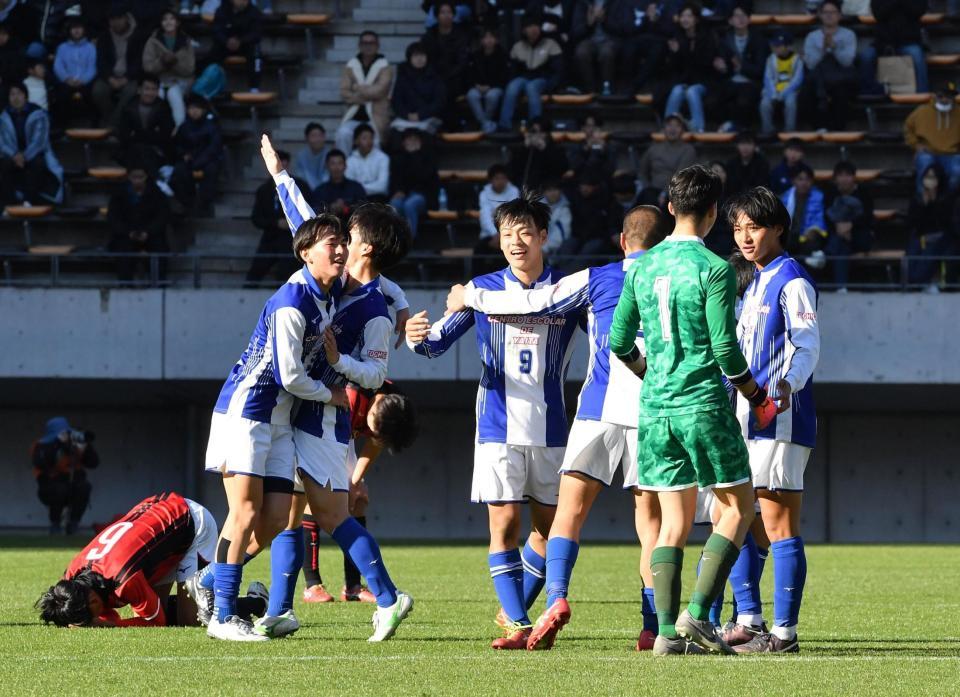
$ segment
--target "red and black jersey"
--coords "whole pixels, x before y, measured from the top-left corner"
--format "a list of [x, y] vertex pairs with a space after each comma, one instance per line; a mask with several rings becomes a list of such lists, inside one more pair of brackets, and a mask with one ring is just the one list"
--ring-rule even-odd
[[367, 424], [368, 413], [374, 398], [377, 394], [399, 394], [400, 390], [390, 380], [385, 380], [381, 387], [376, 390], [365, 389], [349, 383], [346, 388], [350, 411], [350, 421], [352, 438], [373, 436]]
[[162, 606], [152, 588], [173, 577], [177, 566], [195, 539], [195, 525], [191, 511], [185, 499], [176, 493], [166, 493], [149, 497], [136, 505], [124, 516], [101, 531], [73, 560], [63, 576], [68, 580], [86, 568], [95, 571], [117, 585], [108, 603], [114, 608], [130, 605], [141, 620], [135, 624], [166, 624]]

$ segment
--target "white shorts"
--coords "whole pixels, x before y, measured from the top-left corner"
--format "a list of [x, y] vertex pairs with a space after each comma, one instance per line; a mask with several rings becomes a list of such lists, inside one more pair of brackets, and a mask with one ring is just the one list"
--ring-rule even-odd
[[201, 505], [189, 499], [185, 500], [190, 509], [195, 527], [195, 535], [194, 540], [177, 567], [176, 581], [181, 584], [194, 575], [201, 566], [214, 561], [219, 533], [217, 525], [210, 511]]
[[775, 491], [802, 492], [804, 488], [804, 473], [811, 452], [811, 448], [784, 441], [774, 440], [747, 440], [747, 447], [753, 479], [754, 488]]
[[564, 447], [519, 446], [500, 443], [478, 443], [475, 447], [471, 500], [477, 503], [525, 503], [529, 498], [544, 505], [557, 506], [560, 478], [559, 468], [563, 460]]
[[697, 498], [696, 511], [694, 521], [694, 525], [713, 525], [713, 515], [716, 505], [716, 499], [712, 488], [698, 490]]
[[[346, 444], [314, 436], [296, 428], [292, 434], [296, 453], [296, 474], [301, 479], [308, 478], [320, 486], [335, 491], [349, 491], [350, 478], [352, 468], [347, 472], [349, 452], [355, 452], [351, 444]], [[294, 492], [303, 492], [302, 480], [298, 489], [295, 482]], [[354, 464], [356, 459], [354, 454], [353, 459]]]
[[205, 470], [213, 472], [249, 475], [261, 478], [277, 478], [294, 481], [294, 446], [291, 427], [287, 425], [275, 425], [214, 412], [211, 421], [211, 426], [205, 461]]
[[624, 489], [636, 488], [638, 481], [638, 463], [637, 458], [638, 436], [636, 428], [599, 421], [589, 420], [575, 420], [569, 434], [568, 441], [560, 473], [576, 472], [610, 486], [618, 469], [622, 471]]

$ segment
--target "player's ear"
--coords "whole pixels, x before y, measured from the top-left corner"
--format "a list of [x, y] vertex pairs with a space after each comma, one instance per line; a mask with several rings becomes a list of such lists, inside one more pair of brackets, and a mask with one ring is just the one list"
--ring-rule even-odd
[[627, 251], [627, 239], [625, 233], [621, 232], [619, 236], [619, 244], [621, 249], [625, 254]]
[[676, 217], [676, 215], [672, 202], [668, 201], [667, 206], [668, 212], [669, 212], [671, 216]]

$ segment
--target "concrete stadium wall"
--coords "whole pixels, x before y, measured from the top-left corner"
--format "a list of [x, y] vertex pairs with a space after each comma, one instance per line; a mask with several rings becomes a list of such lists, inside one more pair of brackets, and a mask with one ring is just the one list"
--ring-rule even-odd
[[[0, 289], [0, 333], [4, 349], [0, 354], [0, 378], [49, 377], [107, 379], [178, 380], [222, 379], [242, 351], [268, 294], [260, 291], [222, 290], [163, 290], [121, 291], [62, 289]], [[960, 384], [960, 361], [951, 359], [953, 348], [960, 344], [960, 324], [956, 320], [958, 305], [957, 296], [884, 293], [829, 295], [821, 297], [823, 352], [816, 378], [818, 382], [856, 384]], [[391, 375], [402, 380], [476, 380], [480, 371], [473, 339], [468, 336], [443, 360], [426, 361], [402, 349], [391, 356]], [[414, 291], [409, 296], [413, 310], [428, 309], [432, 318], [440, 317], [446, 293]], [[581, 381], [585, 368], [585, 342], [582, 335], [569, 379]]]

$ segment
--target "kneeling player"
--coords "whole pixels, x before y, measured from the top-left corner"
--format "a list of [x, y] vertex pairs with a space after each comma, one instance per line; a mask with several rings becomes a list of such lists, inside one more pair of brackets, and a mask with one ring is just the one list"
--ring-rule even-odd
[[[104, 529], [70, 563], [63, 579], [43, 594], [37, 603], [43, 621], [60, 626], [86, 626], [109, 627], [185, 625], [195, 624], [196, 610], [186, 594], [184, 584], [199, 568], [213, 559], [216, 549], [218, 530], [210, 511], [200, 505], [175, 493], [167, 493], [150, 497], [140, 502], [124, 516]], [[262, 615], [266, 608], [266, 590], [261, 583], [252, 584], [247, 597], [239, 599], [240, 613]], [[168, 596], [175, 580], [178, 585], [174, 616], [168, 616]], [[122, 620], [116, 610], [129, 604], [136, 617]]]

